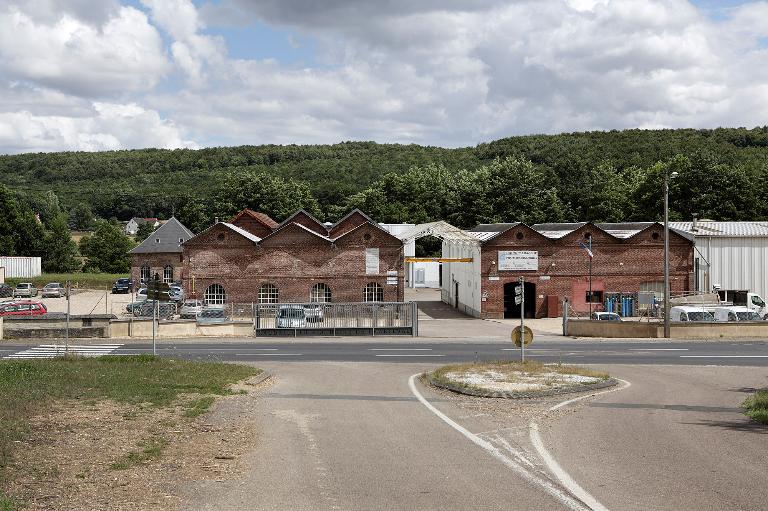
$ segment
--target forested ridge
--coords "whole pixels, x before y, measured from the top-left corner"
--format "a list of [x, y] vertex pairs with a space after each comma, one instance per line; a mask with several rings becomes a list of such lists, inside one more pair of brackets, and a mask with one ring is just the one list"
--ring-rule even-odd
[[360, 207], [381, 222], [420, 222], [443, 218], [465, 228], [481, 222], [521, 220], [527, 222], [592, 220], [597, 221], [654, 220], [661, 217], [661, 186], [664, 172], [677, 171], [680, 176], [670, 182], [671, 217], [686, 219], [693, 213], [720, 220], [767, 219], [766, 186], [768, 175], [768, 127], [751, 129], [677, 130], [634, 130], [511, 137], [473, 147], [453, 149], [368, 142], [347, 142], [333, 145], [289, 146], [264, 145], [185, 150], [148, 150], [43, 153], [0, 156], [0, 180], [35, 211], [47, 192], [54, 192], [64, 212], [88, 205], [97, 217], [125, 220], [133, 216], [177, 216], [196, 231], [210, 224], [215, 216], [225, 216], [246, 206], [262, 210], [280, 219], [294, 207], [303, 207], [331, 222], [350, 207]]

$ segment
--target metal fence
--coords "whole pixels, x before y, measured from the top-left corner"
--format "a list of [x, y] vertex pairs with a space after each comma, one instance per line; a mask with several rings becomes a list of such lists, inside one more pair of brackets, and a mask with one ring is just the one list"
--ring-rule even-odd
[[255, 304], [253, 309], [254, 317], [254, 331], [256, 336], [355, 335], [418, 335], [418, 314], [415, 302], [367, 302], [363, 303], [296, 303], [274, 304]]

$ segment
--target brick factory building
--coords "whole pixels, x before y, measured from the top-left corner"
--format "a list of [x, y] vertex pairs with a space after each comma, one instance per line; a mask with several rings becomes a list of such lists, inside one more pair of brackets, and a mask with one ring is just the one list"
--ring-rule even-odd
[[[525, 278], [525, 297], [524, 312], [526, 317], [556, 317], [562, 314], [562, 300], [567, 299], [575, 312], [584, 313], [589, 312], [589, 256], [583, 245], [589, 246], [591, 238], [592, 264], [592, 311], [600, 311], [612, 297], [633, 296], [645, 291], [663, 295], [663, 225], [655, 222], [602, 224], [586, 223], [524, 225], [520, 223], [480, 225], [466, 232], [475, 242], [443, 240], [443, 258], [471, 258], [472, 262], [447, 262], [442, 265], [442, 296], [444, 301], [473, 316], [485, 318], [520, 318], [520, 306], [514, 304], [515, 288], [519, 277]], [[670, 285], [672, 294], [693, 290], [693, 237], [685, 232], [670, 229]]]
[[359, 210], [354, 210], [335, 224], [323, 224], [306, 211], [300, 210], [279, 224], [263, 213], [244, 210], [228, 222], [218, 222], [183, 244], [183, 284], [188, 296], [205, 299], [209, 303], [269, 303], [402, 301], [404, 278], [403, 243]]
[[146, 281], [157, 275], [164, 282], [169, 283], [174, 281], [181, 280], [183, 260], [182, 253], [182, 244], [193, 237], [193, 233], [182, 224], [176, 218], [172, 217], [149, 236], [140, 244], [129, 252], [131, 256], [131, 277], [134, 282]]

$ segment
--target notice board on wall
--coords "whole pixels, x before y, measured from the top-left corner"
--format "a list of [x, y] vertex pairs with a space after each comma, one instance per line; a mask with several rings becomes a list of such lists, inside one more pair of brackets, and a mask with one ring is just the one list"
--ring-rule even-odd
[[538, 251], [498, 251], [498, 270], [537, 271], [538, 269]]
[[366, 275], [379, 275], [379, 248], [366, 248], [365, 259]]

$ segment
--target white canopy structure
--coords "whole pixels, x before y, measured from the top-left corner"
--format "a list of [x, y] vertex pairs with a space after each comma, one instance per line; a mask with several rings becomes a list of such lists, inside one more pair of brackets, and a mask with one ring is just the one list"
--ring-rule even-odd
[[444, 221], [434, 222], [419, 224], [404, 232], [396, 235], [404, 244], [426, 236], [434, 236], [443, 241], [457, 243], [465, 244], [473, 246], [479, 246], [479, 240], [474, 237], [470, 236], [467, 232]]

